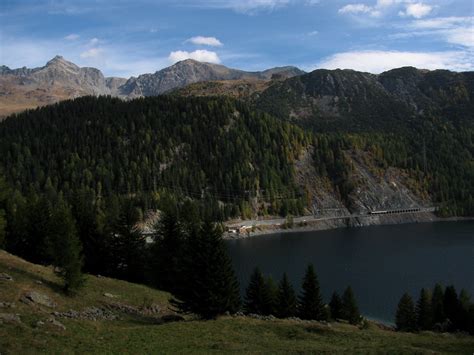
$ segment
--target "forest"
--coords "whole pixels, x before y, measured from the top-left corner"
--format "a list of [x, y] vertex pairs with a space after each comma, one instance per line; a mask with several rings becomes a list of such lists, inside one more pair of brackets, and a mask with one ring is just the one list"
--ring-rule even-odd
[[[56, 266], [67, 294], [74, 294], [83, 284], [83, 271], [154, 286], [172, 292], [176, 309], [209, 318], [225, 312], [237, 312], [241, 305], [238, 285], [222, 239], [222, 222], [231, 218], [249, 218], [256, 215], [302, 215], [309, 207], [305, 189], [296, 183], [294, 163], [305, 149], [313, 147], [313, 162], [317, 174], [330, 180], [344, 202], [354, 189], [345, 153], [356, 150], [369, 152], [380, 169], [395, 165], [406, 170], [440, 207], [441, 215], [472, 215], [474, 183], [472, 159], [472, 130], [469, 125], [459, 127], [425, 118], [410, 131], [327, 132], [288, 123], [231, 98], [186, 98], [164, 96], [124, 101], [108, 97], [84, 97], [12, 116], [0, 123], [0, 247], [35, 263]], [[338, 317], [355, 324], [361, 320], [350, 287], [341, 298], [335, 293], [327, 309], [320, 297], [318, 280], [310, 265], [302, 285], [303, 293], [298, 299], [284, 275], [279, 285], [254, 270], [243, 307], [247, 313], [324, 320]], [[459, 307], [451, 314], [454, 324], [443, 325], [451, 330], [469, 329], [472, 307], [464, 294], [454, 297], [455, 292], [447, 287], [447, 308]], [[444, 314], [424, 325], [418, 322], [412, 299], [405, 295], [400, 302], [397, 322], [400, 330], [432, 329], [446, 318]], [[151, 210], [161, 212], [160, 218], [148, 240], [137, 227]]]
[[101, 237], [125, 226], [134, 226], [151, 212], [171, 207], [190, 218], [220, 222], [233, 218], [250, 218], [259, 215], [301, 215], [310, 211], [310, 202], [304, 187], [296, 184], [294, 163], [305, 149], [313, 148], [313, 163], [317, 174], [329, 179], [343, 202], [350, 207], [349, 196], [354, 188], [345, 154], [351, 151], [364, 151], [372, 156], [379, 169], [395, 166], [403, 169], [413, 178], [419, 189], [428, 193], [442, 216], [472, 216], [474, 212], [473, 127], [464, 121], [443, 121], [435, 116], [420, 117], [404, 124], [392, 132], [388, 127], [357, 132], [348, 128], [346, 132], [331, 132], [318, 127], [307, 128], [276, 118], [234, 99], [222, 97], [195, 98], [172, 96], [162, 96], [125, 101], [109, 97], [83, 97], [12, 116], [0, 123], [0, 170], [1, 174], [0, 211], [0, 243], [11, 251], [35, 261], [48, 262], [42, 254], [42, 228], [56, 208], [62, 208], [76, 225], [84, 248], [87, 270], [96, 270], [93, 252], [107, 239]]

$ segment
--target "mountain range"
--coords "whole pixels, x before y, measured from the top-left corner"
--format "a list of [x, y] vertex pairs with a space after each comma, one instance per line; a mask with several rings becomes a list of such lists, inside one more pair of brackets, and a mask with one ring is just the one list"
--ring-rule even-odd
[[[472, 215], [474, 210], [473, 130], [474, 126], [474, 72], [427, 71], [409, 67], [394, 69], [378, 75], [350, 70], [316, 70], [306, 74], [294, 67], [276, 68], [261, 72], [245, 72], [218, 65], [186, 60], [152, 74], [146, 74], [130, 79], [106, 78], [96, 69], [79, 67], [57, 56], [42, 68], [13, 70], [1, 66], [1, 84], [0, 106], [3, 110], [33, 107], [73, 97], [110, 95], [115, 97], [88, 97], [33, 111], [3, 121], [0, 125], [0, 162], [13, 185], [42, 187], [53, 184], [61, 189], [86, 184], [99, 195], [106, 188], [110, 194], [126, 191], [143, 192], [156, 189], [161, 185], [191, 191], [193, 196], [204, 191], [217, 191], [227, 197], [218, 199], [217, 206], [235, 191], [244, 191], [260, 198], [262, 191], [272, 191], [262, 204], [247, 205], [233, 201], [223, 213], [216, 206], [214, 214], [232, 218], [240, 213], [248, 218], [254, 213], [302, 214], [310, 206], [343, 209], [345, 213], [439, 205], [443, 215]], [[298, 201], [285, 199], [286, 206], [271, 200], [276, 193], [286, 196], [296, 194]], [[54, 171], [58, 174], [49, 182], [44, 179]], [[146, 99], [132, 100], [143, 95]]]
[[60, 56], [57, 56], [47, 62], [45, 66], [31, 69], [26, 67], [15, 69], [11, 69], [4, 65], [0, 67], [0, 117], [27, 109], [42, 106], [63, 100], [88, 95], [109, 95], [124, 98], [132, 98], [146, 96], [156, 96], [187, 85], [198, 82], [218, 80], [230, 81], [237, 80], [247, 80], [255, 82], [267, 82], [273, 79], [288, 78], [305, 73], [296, 67], [284, 67], [274, 68], [259, 72], [249, 72], [228, 68], [222, 65], [204, 63], [189, 59], [180, 62], [151, 74], [145, 74], [127, 79], [114, 77], [105, 77], [99, 69], [86, 67], [82, 68]]

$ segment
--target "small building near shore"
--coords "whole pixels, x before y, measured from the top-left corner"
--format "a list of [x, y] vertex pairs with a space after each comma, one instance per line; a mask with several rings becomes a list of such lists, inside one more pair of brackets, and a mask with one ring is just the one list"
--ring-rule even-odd
[[242, 226], [238, 228], [238, 232], [239, 234], [246, 233], [250, 232], [252, 230], [252, 226], [248, 226], [244, 225], [245, 226]]

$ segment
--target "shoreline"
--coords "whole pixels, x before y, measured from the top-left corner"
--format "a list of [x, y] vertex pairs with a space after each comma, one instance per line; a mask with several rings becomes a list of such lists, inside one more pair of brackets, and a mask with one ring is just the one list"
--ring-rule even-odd
[[360, 228], [372, 226], [382, 226], [408, 224], [426, 223], [447, 222], [474, 221], [474, 217], [448, 217], [444, 218], [435, 216], [431, 214], [425, 218], [420, 218], [401, 220], [384, 220], [370, 221], [374, 223], [360, 224], [348, 224], [343, 221], [341, 222], [315, 221], [306, 222], [306, 225], [295, 226], [287, 228], [281, 228], [276, 225], [266, 225], [256, 226], [254, 230], [243, 233], [229, 233], [225, 232], [223, 236], [223, 240], [238, 240], [252, 238], [265, 235], [293, 233], [298, 232], [312, 232], [348, 228]]

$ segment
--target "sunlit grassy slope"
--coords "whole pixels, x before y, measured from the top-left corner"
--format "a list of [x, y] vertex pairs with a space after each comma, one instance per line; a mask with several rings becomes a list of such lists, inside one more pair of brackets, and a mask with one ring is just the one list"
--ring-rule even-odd
[[[0, 250], [0, 273], [8, 273], [15, 281], [0, 281], [0, 302], [15, 302], [15, 308], [0, 308], [0, 313], [12, 313], [20, 315], [21, 323], [0, 323], [0, 354], [57, 353], [179, 353], [186, 352], [209, 353], [243, 352], [248, 353], [286, 353], [291, 352], [314, 353], [411, 353], [441, 353], [472, 354], [474, 350], [474, 337], [463, 335], [426, 333], [416, 334], [399, 333], [383, 330], [372, 324], [367, 330], [344, 324], [333, 323], [328, 326], [315, 322], [307, 323], [285, 320], [265, 321], [241, 317], [223, 317], [214, 321], [200, 321], [189, 319], [185, 321], [157, 324], [157, 318], [172, 312], [168, 307], [169, 294], [146, 287], [103, 277], [88, 276], [85, 288], [76, 297], [68, 297], [62, 294], [60, 284], [52, 269], [32, 264]], [[162, 309], [154, 318], [137, 315], [119, 314], [119, 320], [84, 320], [56, 318], [66, 326], [66, 331], [46, 322], [53, 311], [62, 312], [72, 309], [79, 311], [91, 306], [102, 307], [109, 303], [118, 303], [139, 309], [145, 305], [156, 304]], [[27, 305], [19, 301], [23, 294], [33, 289], [49, 296], [58, 306], [54, 309]], [[103, 293], [109, 293], [118, 297], [114, 298], [105, 297]], [[45, 325], [37, 326], [38, 321], [45, 321]]]

